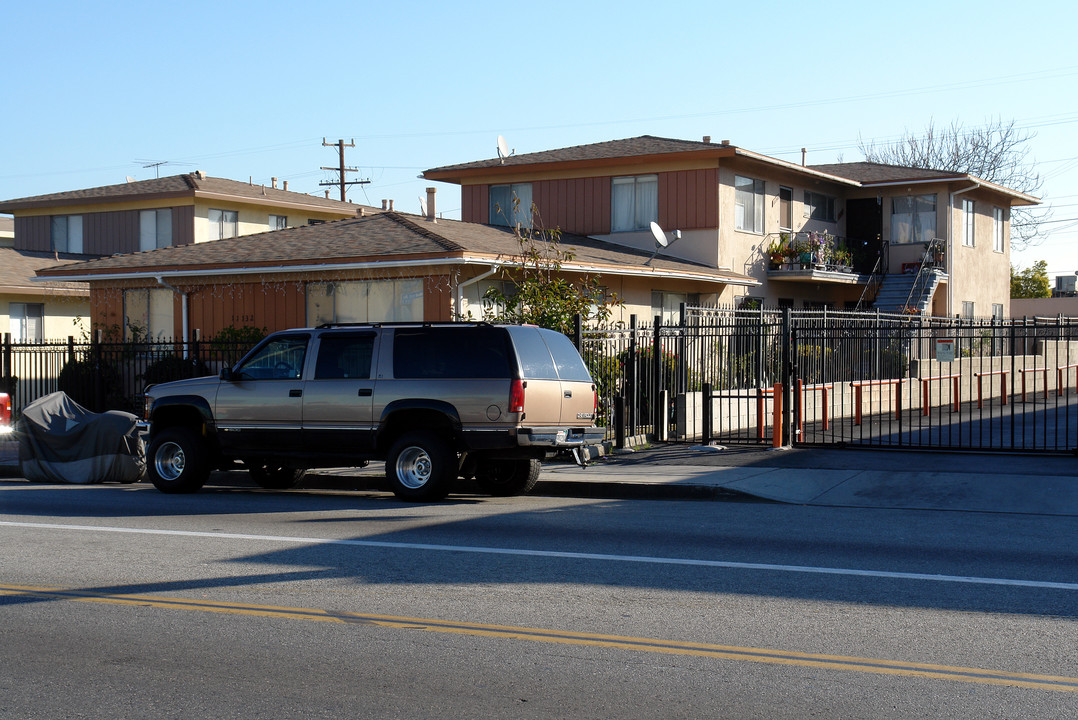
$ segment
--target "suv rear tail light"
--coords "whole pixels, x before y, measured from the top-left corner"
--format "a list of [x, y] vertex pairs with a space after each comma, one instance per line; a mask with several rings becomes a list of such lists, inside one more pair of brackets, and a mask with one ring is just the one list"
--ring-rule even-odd
[[514, 379], [511, 383], [509, 399], [509, 413], [524, 413], [525, 391], [525, 385], [523, 381], [519, 379]]
[[6, 432], [10, 430], [12, 415], [12, 404], [11, 397], [6, 393], [0, 393], [0, 432]]

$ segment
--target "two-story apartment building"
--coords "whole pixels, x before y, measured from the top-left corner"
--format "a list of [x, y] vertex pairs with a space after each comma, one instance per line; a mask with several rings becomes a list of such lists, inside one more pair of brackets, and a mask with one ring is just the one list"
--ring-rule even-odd
[[[14, 215], [9, 263], [5, 264], [0, 292], [21, 294], [17, 300], [0, 299], [11, 323], [26, 331], [16, 337], [32, 340], [72, 335], [72, 317], [90, 316], [89, 287], [82, 284], [50, 287], [31, 281], [35, 270], [78, 259], [142, 252], [331, 221], [380, 210], [287, 190], [287, 183], [279, 189], [275, 180], [269, 187], [214, 177], [198, 171], [182, 175], [22, 198], [0, 202], [0, 211]], [[126, 296], [123, 328], [127, 335], [134, 327], [155, 336], [172, 336], [171, 310], [175, 302], [173, 289], [160, 284]]]
[[463, 220], [508, 225], [520, 223], [562, 230], [644, 250], [654, 246], [649, 224], [656, 221], [667, 232], [678, 230], [682, 237], [660, 253], [756, 278], [759, 286], [728, 285], [715, 295], [654, 295], [653, 312], [668, 310], [678, 302], [739, 303], [750, 297], [769, 305], [842, 308], [868, 307], [878, 283], [897, 285], [921, 262], [930, 241], [937, 239], [942, 252], [930, 262], [936, 269], [918, 309], [936, 314], [1005, 315], [1009, 297], [1009, 219], [1011, 206], [1035, 204], [1037, 199], [966, 174], [860, 163], [807, 166], [777, 159], [728, 144], [645, 136], [434, 168], [425, 172], [424, 178], [461, 185]]

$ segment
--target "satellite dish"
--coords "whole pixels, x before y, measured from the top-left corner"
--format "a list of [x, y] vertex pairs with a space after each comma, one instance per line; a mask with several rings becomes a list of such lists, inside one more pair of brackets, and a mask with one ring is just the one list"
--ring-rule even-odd
[[127, 183], [131, 183], [135, 182], [135, 178], [129, 175], [127, 176], [126, 177], [126, 181]]
[[426, 201], [421, 195], [419, 198], [421, 212], [420, 214], [425, 217], [427, 214], [427, 206]]
[[503, 164], [506, 157], [509, 157], [515, 153], [515, 150], [511, 151], [508, 148], [505, 138], [498, 134], [497, 141], [497, 147], [499, 159]]
[[654, 221], [650, 223], [650, 230], [658, 246], [663, 248], [667, 247], [669, 243], [662, 228]]

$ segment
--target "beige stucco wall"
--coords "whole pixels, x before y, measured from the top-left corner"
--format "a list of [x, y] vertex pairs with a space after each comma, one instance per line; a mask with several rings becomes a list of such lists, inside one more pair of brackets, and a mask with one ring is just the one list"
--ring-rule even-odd
[[[951, 279], [951, 314], [960, 314], [965, 301], [973, 301], [975, 317], [992, 317], [992, 304], [1003, 304], [1003, 313], [1007, 316], [1010, 299], [1010, 263], [1009, 242], [1005, 242], [1003, 252], [996, 252], [993, 246], [993, 208], [998, 207], [982, 196], [969, 193], [956, 196], [950, 214], [951, 226], [951, 260], [949, 264]], [[965, 198], [974, 200], [974, 247], [964, 246], [962, 237], [963, 217], [962, 202]], [[1004, 209], [1004, 239], [1009, 239], [1009, 211]]]
[[212, 200], [209, 203], [201, 200], [195, 204], [194, 239], [196, 243], [208, 241], [210, 237], [208, 215], [210, 209], [238, 211], [238, 234], [242, 236], [269, 231], [269, 214], [286, 215], [288, 227], [305, 226], [311, 218], [328, 222], [342, 218], [340, 213], [322, 212], [310, 210], [299, 210], [284, 208], [269, 208], [262, 206], [253, 206], [240, 203]]
[[88, 332], [90, 307], [89, 299], [85, 297], [78, 297], [0, 293], [0, 334], [10, 333], [10, 303], [42, 303], [44, 307], [44, 340], [65, 340], [70, 336], [80, 339], [84, 333]]
[[1078, 297], [1060, 297], [1058, 298], [1017, 299], [1010, 300], [1010, 317], [1018, 318], [1027, 317], [1056, 317], [1060, 315], [1072, 318], [1078, 318]]

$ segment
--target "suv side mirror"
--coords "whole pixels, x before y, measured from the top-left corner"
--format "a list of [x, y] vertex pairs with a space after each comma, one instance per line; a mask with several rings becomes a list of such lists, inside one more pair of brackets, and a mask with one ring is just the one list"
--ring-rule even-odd
[[223, 381], [230, 382], [234, 380], [234, 375], [232, 369], [229, 367], [223, 367], [220, 373], [220, 379]]

